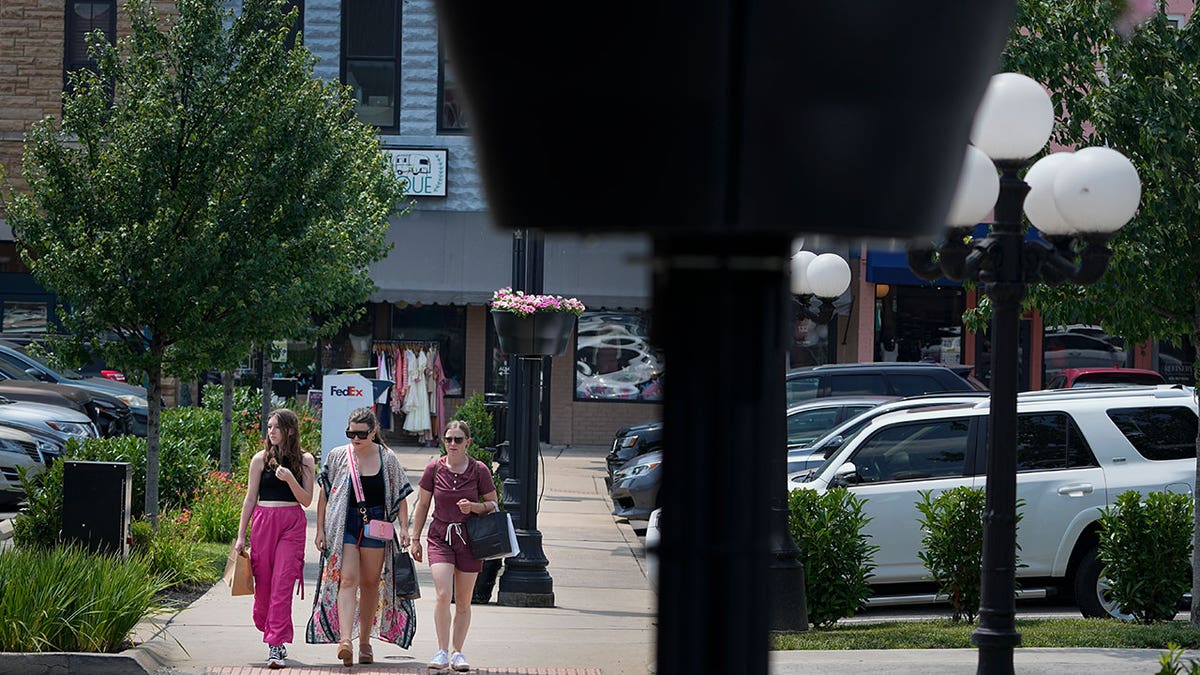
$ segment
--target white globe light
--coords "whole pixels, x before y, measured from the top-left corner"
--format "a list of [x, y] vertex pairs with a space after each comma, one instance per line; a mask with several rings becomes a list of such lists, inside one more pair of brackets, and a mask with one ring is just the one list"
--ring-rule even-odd
[[982, 221], [995, 204], [999, 193], [999, 179], [994, 164], [984, 152], [974, 146], [968, 145], [954, 196], [951, 203], [947, 223], [952, 226], [973, 226]]
[[812, 290], [813, 294], [823, 298], [835, 298], [841, 296], [850, 285], [851, 277], [851, 272], [847, 261], [837, 254], [827, 253], [816, 256], [810, 263], [806, 271], [808, 283]]
[[1031, 223], [1045, 235], [1064, 235], [1074, 233], [1075, 229], [1062, 218], [1054, 198], [1054, 181], [1060, 169], [1074, 158], [1074, 154], [1069, 152], [1058, 152], [1046, 156], [1036, 162], [1027, 172], [1024, 179], [1030, 188], [1024, 202], [1024, 210]]
[[791, 260], [791, 293], [799, 295], [812, 295], [813, 291], [807, 279], [807, 270], [810, 264], [818, 255], [810, 251], [801, 250], [794, 255]]
[[1024, 160], [1037, 154], [1046, 144], [1053, 128], [1054, 112], [1050, 97], [1042, 85], [1027, 76], [1017, 73], [1001, 73], [993, 76], [977, 110], [970, 136], [971, 143], [978, 147], [994, 160]]
[[1140, 179], [1132, 163], [1121, 153], [1106, 147], [1090, 147], [1076, 151], [1071, 161], [1060, 167], [1054, 180], [1053, 189], [1055, 202], [1064, 220], [1079, 232], [1109, 233], [1120, 229], [1134, 216], [1140, 200]]

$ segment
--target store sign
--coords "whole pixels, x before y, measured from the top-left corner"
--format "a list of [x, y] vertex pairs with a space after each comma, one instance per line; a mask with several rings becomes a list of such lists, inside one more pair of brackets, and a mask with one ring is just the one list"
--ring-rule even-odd
[[374, 401], [372, 385], [368, 379], [356, 374], [343, 374], [341, 375], [326, 375], [323, 379], [323, 386], [320, 397], [321, 403], [322, 441], [321, 456], [326, 457], [332, 448], [349, 443], [344, 434], [350, 413], [357, 408], [373, 406]]
[[447, 150], [423, 148], [393, 149], [384, 149], [396, 174], [407, 183], [406, 196], [446, 196], [447, 173]]

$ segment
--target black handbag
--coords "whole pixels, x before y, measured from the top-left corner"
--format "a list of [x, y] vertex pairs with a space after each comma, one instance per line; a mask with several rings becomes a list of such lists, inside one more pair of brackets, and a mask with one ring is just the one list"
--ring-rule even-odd
[[416, 570], [414, 562], [406, 549], [401, 546], [398, 537], [394, 537], [394, 546], [392, 554], [392, 564], [391, 569], [393, 577], [393, 585], [396, 598], [414, 600], [420, 598], [420, 593]]
[[468, 535], [470, 550], [473, 557], [479, 560], [510, 557], [519, 553], [515, 548], [516, 539], [510, 513], [502, 511], [494, 511], [489, 513], [468, 518], [466, 522], [466, 530]]

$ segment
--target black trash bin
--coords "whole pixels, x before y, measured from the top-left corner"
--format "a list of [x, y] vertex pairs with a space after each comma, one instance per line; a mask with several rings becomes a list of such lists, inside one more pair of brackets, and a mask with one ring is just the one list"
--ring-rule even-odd
[[507, 426], [508, 402], [503, 394], [491, 393], [485, 394], [485, 409], [491, 414], [494, 433], [493, 445], [497, 445], [507, 440]]
[[117, 554], [123, 557], [129, 553], [131, 510], [131, 463], [125, 462], [63, 461], [63, 491], [62, 532], [65, 540], [82, 544], [90, 550]]

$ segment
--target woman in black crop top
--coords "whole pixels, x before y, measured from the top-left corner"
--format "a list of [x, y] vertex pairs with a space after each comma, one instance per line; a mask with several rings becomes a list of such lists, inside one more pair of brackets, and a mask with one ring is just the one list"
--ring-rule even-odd
[[286, 665], [286, 644], [293, 641], [291, 594], [295, 582], [302, 582], [307, 521], [304, 508], [311, 504], [314, 487], [315, 463], [312, 454], [302, 451], [299, 441], [299, 420], [292, 411], [280, 408], [270, 414], [265, 448], [256, 453], [250, 463], [247, 487], [234, 548], [240, 554], [246, 547], [246, 529], [250, 526], [251, 569], [256, 583], [252, 618], [268, 647], [267, 668], [280, 668]]

